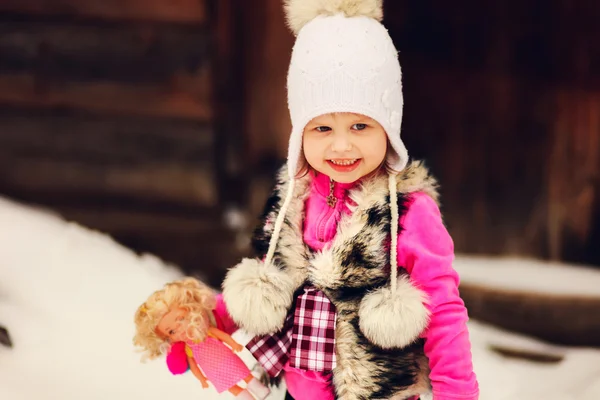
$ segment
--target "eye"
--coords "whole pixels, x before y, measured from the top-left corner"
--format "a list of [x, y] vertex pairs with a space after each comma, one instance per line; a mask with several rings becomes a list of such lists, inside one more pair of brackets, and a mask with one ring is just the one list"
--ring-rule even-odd
[[181, 316], [177, 318], [177, 321], [182, 321], [185, 319], [183, 318], [185, 317]]
[[167, 333], [169, 333], [169, 335], [171, 335], [175, 334], [175, 330], [171, 330]]
[[358, 130], [360, 131], [365, 129], [369, 126], [366, 124], [362, 123], [359, 123], [352, 125], [352, 127], [353, 130]]
[[316, 131], [321, 132], [326, 132], [331, 130], [331, 128], [327, 126], [319, 126], [315, 128]]

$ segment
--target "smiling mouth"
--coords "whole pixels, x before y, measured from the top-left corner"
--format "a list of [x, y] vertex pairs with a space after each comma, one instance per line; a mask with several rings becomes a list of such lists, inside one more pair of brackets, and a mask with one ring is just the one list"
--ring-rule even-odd
[[336, 159], [326, 160], [328, 161], [335, 165], [344, 166], [349, 166], [355, 164], [359, 159], [357, 158], [355, 159], [343, 159], [345, 160]]

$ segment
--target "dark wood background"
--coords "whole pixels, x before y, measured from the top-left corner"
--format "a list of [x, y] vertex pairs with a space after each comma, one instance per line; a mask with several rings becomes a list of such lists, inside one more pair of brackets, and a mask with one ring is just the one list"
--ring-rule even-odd
[[236, 27], [237, 11], [229, 0], [118, 0], [7, 0], [0, 2], [0, 193], [19, 200], [48, 206], [60, 212], [68, 219], [111, 234], [119, 241], [139, 251], [150, 251], [191, 271], [203, 273], [213, 283], [221, 280], [222, 266], [236, 261], [235, 232], [223, 223], [223, 212], [230, 204], [239, 205], [241, 196], [237, 188], [238, 155], [243, 138], [241, 113], [240, 67], [237, 36], [243, 34]]
[[[290, 127], [285, 94], [285, 77], [293, 40], [284, 23], [281, 0], [5, 0], [0, 3], [0, 193], [14, 199], [49, 206], [72, 220], [108, 233], [135, 250], [152, 252], [191, 271], [203, 273], [211, 283], [218, 285], [225, 269], [247, 251], [235, 229], [225, 223], [224, 213], [233, 205], [253, 218], [262, 206], [273, 170], [285, 157]], [[404, 74], [405, 105], [403, 138], [414, 158], [425, 158], [442, 183], [443, 209], [458, 252], [493, 254], [516, 254], [600, 265], [600, 24], [600, 7], [594, 1], [534, 0], [496, 2], [387, 0], [385, 4], [385, 22], [399, 50]]]

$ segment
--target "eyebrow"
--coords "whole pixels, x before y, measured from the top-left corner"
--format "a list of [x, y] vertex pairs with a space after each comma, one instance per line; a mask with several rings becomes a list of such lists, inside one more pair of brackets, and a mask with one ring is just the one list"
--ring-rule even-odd
[[307, 124], [307, 126], [329, 126], [330, 124], [324, 121], [312, 121]]
[[369, 122], [374, 121], [372, 118], [365, 116], [360, 115], [356, 115], [352, 120], [353, 123], [362, 122]]

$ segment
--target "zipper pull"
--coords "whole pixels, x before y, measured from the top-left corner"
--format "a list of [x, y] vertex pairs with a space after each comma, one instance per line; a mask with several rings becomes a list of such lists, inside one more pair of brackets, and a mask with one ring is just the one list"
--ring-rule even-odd
[[335, 208], [336, 205], [338, 200], [334, 195], [334, 182], [332, 178], [330, 178], [330, 191], [328, 196], [326, 200], [327, 200], [327, 203], [330, 208]]

